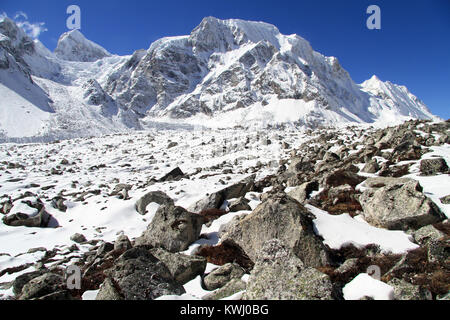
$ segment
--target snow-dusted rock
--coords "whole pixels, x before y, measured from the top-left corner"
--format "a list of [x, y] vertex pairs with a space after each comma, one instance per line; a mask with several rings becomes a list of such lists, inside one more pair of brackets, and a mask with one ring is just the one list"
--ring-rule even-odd
[[389, 229], [403, 230], [412, 229], [418, 229], [427, 225], [439, 222], [445, 219], [445, 215], [441, 211], [434, 202], [425, 196], [419, 182], [412, 180], [404, 182], [392, 180], [390, 184], [375, 190], [371, 189], [366, 190], [359, 198], [364, 213], [363, 214], [365, 220], [373, 225]]

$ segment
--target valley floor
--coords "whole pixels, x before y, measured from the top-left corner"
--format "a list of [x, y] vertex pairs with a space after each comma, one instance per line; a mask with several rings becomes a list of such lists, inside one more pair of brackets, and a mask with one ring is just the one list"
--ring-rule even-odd
[[[323, 143], [328, 145], [326, 152], [341, 155], [342, 147], [347, 146], [346, 156], [359, 153], [369, 145], [367, 139], [376, 129], [362, 129], [355, 126], [338, 130], [296, 131], [292, 129], [270, 129], [251, 132], [243, 129], [177, 130], [155, 130], [130, 134], [119, 134], [93, 138], [82, 138], [42, 144], [0, 144], [0, 214], [5, 217], [16, 214], [37, 217], [42, 206], [51, 217], [47, 227], [12, 226], [0, 222], [0, 299], [11, 299], [15, 297], [12, 284], [17, 277], [40, 269], [65, 268], [80, 261], [104, 242], [113, 243], [121, 235], [125, 235], [132, 241], [141, 235], [152, 221], [159, 206], [148, 205], [146, 215], [138, 214], [135, 205], [140, 198], [152, 191], [162, 191], [172, 198], [177, 206], [188, 208], [210, 195], [255, 174], [255, 182], [280, 174], [280, 166], [290, 166], [304, 149], [320, 145], [317, 139], [331, 133], [333, 138]], [[304, 205], [316, 217], [313, 221], [315, 232], [331, 250], [339, 250], [351, 244], [359, 249], [372, 244], [378, 245], [381, 253], [404, 255], [409, 251], [419, 249], [420, 245], [411, 232], [381, 228], [368, 223], [359, 212], [329, 213], [327, 208], [311, 201]], [[450, 217], [450, 204], [445, 204], [440, 200], [450, 193], [450, 181], [448, 173], [440, 173], [428, 176], [421, 175], [420, 160], [441, 157], [450, 165], [450, 143], [437, 143], [428, 145], [429, 150], [417, 160], [399, 160], [394, 166], [408, 165], [404, 176], [419, 181], [425, 195], [435, 203], [446, 217]], [[221, 240], [219, 230], [237, 216], [250, 215], [264, 200], [264, 195], [275, 187], [269, 185], [246, 193], [245, 197], [251, 210], [232, 211], [203, 226], [200, 237], [183, 253], [193, 256], [201, 245], [217, 246]], [[163, 296], [162, 299], [201, 299], [214, 291], [204, 289], [200, 276], [184, 284], [186, 294], [179, 296]], [[365, 178], [378, 177], [380, 172], [368, 173], [363, 169], [367, 163], [353, 163], [359, 170], [358, 175]], [[422, 131], [420, 123], [415, 130], [415, 135], [431, 137], [437, 142], [442, 134]], [[364, 285], [369, 287], [370, 280], [362, 280], [362, 284], [349, 293], [344, 291], [344, 298], [355, 297]], [[178, 167], [183, 172], [174, 179], [165, 179], [165, 175]], [[288, 194], [305, 181], [283, 185]], [[94, 299], [99, 289], [84, 292], [83, 299]], [[322, 185], [307, 198], [313, 199], [327, 188]], [[204, 273], [208, 274], [219, 266], [209, 262]], [[245, 291], [230, 294], [230, 299], [240, 299]], [[356, 191], [363, 192], [367, 187], [362, 183], [354, 186]], [[229, 210], [229, 205], [234, 199], [227, 199], [220, 209]], [[379, 298], [394, 298], [388, 289]], [[393, 154], [394, 148], [385, 148], [383, 155]], [[380, 166], [388, 160], [380, 155], [377, 159]], [[81, 241], [75, 240], [75, 233], [85, 236]], [[317, 168], [327, 160], [318, 160], [314, 164]], [[249, 273], [241, 279], [248, 283]]]

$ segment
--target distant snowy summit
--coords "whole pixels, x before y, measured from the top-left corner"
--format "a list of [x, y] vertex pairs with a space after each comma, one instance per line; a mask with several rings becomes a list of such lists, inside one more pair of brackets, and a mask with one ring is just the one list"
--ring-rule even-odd
[[67, 32], [60, 37], [57, 48], [53, 54], [37, 40], [33, 41], [7, 17], [0, 21], [0, 132], [0, 140], [28, 138], [33, 139], [51, 139], [103, 134], [166, 125], [196, 125], [222, 127], [243, 126], [262, 126], [287, 123], [308, 127], [357, 123], [397, 123], [411, 118], [438, 120], [419, 99], [409, 92], [406, 87], [380, 81], [376, 76], [361, 84], [356, 84], [335, 57], [326, 57], [312, 49], [309, 42], [297, 35], [282, 35], [275, 26], [265, 23], [233, 19], [222, 20], [207, 16], [188, 36], [162, 38], [152, 43], [148, 50], [139, 50], [128, 56], [116, 56], [84, 37], [79, 30]]
[[71, 61], [86, 62], [94, 62], [100, 59], [111, 56], [111, 54], [105, 50], [105, 49], [91, 41], [85, 38], [83, 34], [78, 30], [74, 30], [65, 33], [60, 37], [57, 46], [54, 52], [57, 57], [63, 60]]

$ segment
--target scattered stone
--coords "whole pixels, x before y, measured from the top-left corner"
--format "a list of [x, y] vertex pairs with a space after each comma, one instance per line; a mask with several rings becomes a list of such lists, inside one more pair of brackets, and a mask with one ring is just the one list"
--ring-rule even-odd
[[61, 197], [56, 197], [52, 199], [51, 203], [52, 207], [62, 212], [66, 212], [67, 210], [67, 206], [63, 203], [67, 200], [65, 198]]
[[114, 244], [113, 249], [117, 251], [126, 251], [132, 248], [132, 245], [129, 239], [126, 235], [120, 235], [116, 240]]
[[[116, 291], [111, 290], [110, 284], [100, 290], [103, 291], [100, 296], [117, 297], [116, 292], [125, 300], [153, 300], [164, 295], [181, 295], [185, 293], [184, 288], [173, 279], [171, 273], [164, 263], [160, 261], [146, 249], [141, 247], [135, 247], [122, 254], [116, 261], [113, 267], [107, 271], [107, 275], [111, 280]], [[108, 294], [104, 291], [113, 291]]]
[[32, 217], [25, 214], [17, 213], [12, 215], [4, 216], [2, 220], [5, 225], [16, 227], [21, 226], [32, 228], [44, 228], [48, 227], [51, 220], [52, 220], [52, 216], [46, 212], [45, 208], [42, 207], [38, 214]]
[[450, 256], [450, 243], [447, 241], [434, 240], [430, 240], [427, 244], [428, 252], [428, 261], [433, 262], [448, 261], [448, 260]]
[[296, 200], [301, 203], [304, 203], [310, 196], [313, 191], [315, 191], [319, 190], [319, 185], [317, 181], [313, 181], [311, 182], [307, 182], [297, 187], [289, 192], [288, 195], [295, 199]]
[[420, 244], [426, 244], [428, 241], [433, 240], [439, 240], [445, 237], [445, 233], [444, 233], [437, 229], [432, 225], [428, 225], [421, 228], [413, 232], [413, 236], [415, 241]]
[[443, 204], [450, 204], [450, 195], [447, 195], [447, 196], [440, 198], [440, 200], [442, 203]]
[[86, 237], [82, 234], [78, 233], [75, 234], [70, 237], [70, 240], [75, 242], [78, 243], [82, 243], [87, 242], [87, 241]]
[[228, 240], [224, 240], [218, 246], [201, 246], [198, 250], [196, 254], [200, 256], [205, 257], [209, 263], [221, 266], [230, 263], [235, 263], [239, 265], [247, 271], [251, 270], [253, 268], [254, 264], [243, 250], [236, 244], [232, 241]]
[[432, 159], [425, 159], [420, 162], [420, 170], [423, 176], [428, 176], [435, 175], [441, 173], [447, 173], [449, 169], [447, 164], [445, 160], [442, 158], [434, 158]]
[[386, 283], [394, 288], [394, 300], [432, 300], [432, 296], [431, 292], [426, 289], [419, 287], [421, 286], [414, 285], [410, 283], [400, 279], [395, 278]]
[[167, 149], [170, 149], [175, 147], [179, 145], [178, 144], [177, 142], [170, 142], [167, 147]]
[[205, 276], [204, 280], [204, 284], [206, 289], [212, 291], [216, 289], [222, 288], [224, 286], [229, 282], [234, 279], [241, 279], [244, 274], [245, 274], [245, 270], [236, 263], [228, 263], [224, 265], [212, 271], [212, 272]]
[[324, 184], [329, 187], [335, 187], [348, 184], [354, 188], [355, 187], [366, 179], [353, 172], [344, 170], [345, 169], [339, 169], [325, 176], [324, 180]]
[[222, 287], [207, 295], [203, 297], [203, 300], [218, 300], [226, 298], [231, 296], [239, 292], [245, 291], [247, 286], [246, 282], [245, 282], [240, 279], [233, 279], [230, 281]]
[[184, 174], [179, 167], [178, 167], [172, 170], [161, 178], [160, 180], [159, 178], [159, 182], [176, 181], [177, 181], [186, 176]]
[[198, 256], [190, 256], [178, 253], [171, 253], [164, 250], [160, 248], [156, 248], [151, 250], [149, 252], [166, 265], [170, 272], [172, 276], [179, 284], [183, 285], [190, 281], [194, 279], [199, 275], [203, 275], [204, 271], [205, 271], [207, 262], [205, 258]]
[[52, 300], [64, 298], [67, 298], [67, 293], [64, 288], [65, 282], [63, 277], [54, 273], [46, 273], [42, 275], [32, 279], [25, 284], [22, 289], [18, 300], [30, 300], [35, 299]]
[[302, 261], [286, 246], [280, 240], [275, 239], [265, 242], [259, 254], [254, 268], [251, 273], [243, 298], [245, 300], [333, 300], [339, 297], [339, 293], [332, 283], [328, 276], [314, 268], [306, 267]]
[[409, 174], [409, 169], [411, 165], [410, 164], [400, 165], [391, 165], [388, 163], [384, 163], [379, 173], [380, 178], [381, 177], [391, 177], [398, 178], [403, 176]]
[[101, 300], [112, 301], [123, 300], [123, 299], [119, 292], [116, 288], [116, 285], [114, 284], [112, 279], [108, 278], [107, 277], [101, 285], [98, 294], [97, 292], [96, 300]]
[[373, 174], [379, 171], [380, 169], [380, 167], [378, 163], [375, 159], [373, 159], [366, 163], [366, 164], [361, 171], [365, 173], [369, 173]]
[[113, 251], [115, 247], [115, 245], [109, 242], [103, 242], [98, 248], [96, 252], [96, 255], [100, 257], [102, 257], [106, 255], [107, 253]]
[[142, 215], [145, 215], [147, 212], [147, 206], [151, 203], [156, 203], [160, 205], [174, 205], [174, 201], [166, 194], [160, 191], [153, 191], [155, 192], [150, 192], [145, 195], [138, 200], [135, 205], [136, 211]]
[[184, 208], [171, 205], [162, 205], [157, 211], [151, 223], [141, 237], [137, 238], [135, 242], [138, 245], [151, 245], [155, 247], [160, 247], [170, 252], [178, 252], [186, 250], [189, 246], [192, 243], [198, 239], [205, 219], [200, 215], [188, 212]]
[[249, 205], [249, 200], [243, 197], [241, 197], [236, 200], [231, 202], [228, 207], [230, 212], [246, 211], [250, 211], [252, 210], [250, 206]]
[[209, 209], [220, 209], [225, 200], [238, 198], [243, 197], [253, 188], [256, 175], [252, 175], [235, 184], [232, 185], [224, 189], [214, 193], [201, 200], [197, 202], [193, 205], [188, 208], [189, 211], [198, 213]]
[[121, 183], [116, 185], [113, 190], [110, 194], [110, 196], [114, 196], [121, 195], [123, 191], [127, 192], [131, 190], [132, 188], [132, 186], [128, 184], [125, 184]]
[[40, 276], [41, 276], [49, 271], [39, 270], [23, 274], [15, 278], [15, 279], [12, 284], [13, 293], [14, 293], [16, 297], [20, 296], [22, 292], [22, 288], [31, 280]]

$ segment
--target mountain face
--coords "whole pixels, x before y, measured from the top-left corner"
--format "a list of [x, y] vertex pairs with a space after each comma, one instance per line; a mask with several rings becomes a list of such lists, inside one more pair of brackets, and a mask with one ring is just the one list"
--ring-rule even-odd
[[[9, 19], [0, 20], [0, 94], [8, 99], [0, 100], [0, 139], [31, 137], [56, 138], [109, 133], [132, 129], [142, 129], [157, 123], [181, 123], [223, 126], [248, 125], [253, 124], [259, 126], [287, 122], [310, 127], [348, 123], [398, 122], [409, 118], [435, 119], [424, 104], [404, 87], [382, 81], [375, 77], [357, 85], [334, 57], [326, 57], [314, 51], [306, 40], [297, 35], [282, 35], [276, 27], [267, 23], [236, 20], [224, 20], [208, 17], [187, 36], [164, 38], [153, 43], [148, 50], [138, 50], [131, 55], [122, 57], [111, 54], [100, 46], [88, 40], [77, 30], [62, 34], [53, 54], [38, 41], [31, 40]], [[25, 117], [17, 128], [16, 111]]]

